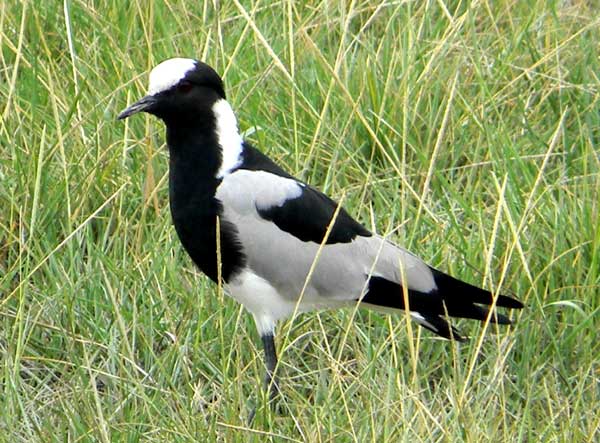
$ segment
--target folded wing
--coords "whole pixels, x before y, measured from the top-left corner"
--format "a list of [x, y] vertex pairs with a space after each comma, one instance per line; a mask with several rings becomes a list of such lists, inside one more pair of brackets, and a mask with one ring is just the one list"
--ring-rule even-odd
[[512, 308], [522, 308], [522, 303], [507, 296], [494, 297], [490, 292], [458, 280], [432, 268], [411, 253], [370, 232], [327, 196], [286, 174], [279, 174], [277, 170], [255, 169], [238, 169], [224, 178], [217, 191], [217, 198], [223, 202], [223, 218], [235, 226], [250, 269], [271, 284], [283, 298], [296, 302], [302, 293], [299, 310], [344, 306], [360, 301], [369, 306], [406, 310], [406, 298], [413, 319], [424, 327], [446, 338], [463, 339], [461, 335], [448, 322], [448, 316], [484, 320], [489, 316], [491, 321], [502, 324], [510, 323], [507, 317], [490, 311], [490, 305]]

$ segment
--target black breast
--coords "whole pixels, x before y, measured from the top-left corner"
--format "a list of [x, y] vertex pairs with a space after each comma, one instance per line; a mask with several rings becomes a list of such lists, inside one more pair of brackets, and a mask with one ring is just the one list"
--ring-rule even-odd
[[[185, 249], [199, 269], [215, 282], [218, 280], [219, 272], [218, 267], [220, 262], [222, 279], [227, 283], [244, 267], [245, 259], [241, 246], [238, 241], [235, 226], [221, 219], [222, 209], [220, 202], [215, 198], [215, 193], [220, 181], [215, 176], [221, 161], [216, 141], [211, 138], [197, 134], [184, 140], [173, 139], [167, 130], [167, 137], [170, 153], [169, 188], [171, 213], [176, 231]], [[219, 226], [220, 236], [217, 236], [217, 218], [219, 218]]]

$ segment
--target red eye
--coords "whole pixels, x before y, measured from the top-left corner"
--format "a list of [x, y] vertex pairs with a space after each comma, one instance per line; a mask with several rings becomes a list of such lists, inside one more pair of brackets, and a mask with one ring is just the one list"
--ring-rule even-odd
[[193, 84], [189, 82], [185, 81], [183, 81], [177, 86], [177, 90], [182, 93], [186, 94], [192, 90], [193, 86]]

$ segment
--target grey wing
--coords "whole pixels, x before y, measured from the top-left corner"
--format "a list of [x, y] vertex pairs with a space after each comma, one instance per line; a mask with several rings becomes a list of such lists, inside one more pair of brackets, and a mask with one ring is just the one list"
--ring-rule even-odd
[[312, 198], [306, 191], [306, 185], [289, 178], [264, 171], [238, 170], [225, 177], [218, 189], [216, 196], [222, 203], [224, 218], [236, 227], [238, 238], [246, 258], [246, 265], [255, 273], [269, 282], [285, 299], [296, 300], [303, 292], [303, 302], [322, 307], [334, 306], [359, 299], [364, 295], [370, 276], [379, 276], [398, 283], [406, 281], [408, 289], [427, 293], [436, 288], [433, 275], [429, 267], [418, 258], [381, 237], [360, 231], [351, 239], [345, 237], [343, 242], [320, 244], [298, 234], [298, 228], [286, 230], [285, 226], [263, 215], [274, 207], [280, 214], [298, 207], [303, 207], [303, 213], [291, 214], [278, 218], [279, 221], [302, 216], [312, 233], [317, 228], [325, 231], [329, 222], [311, 218], [312, 213], [323, 213], [317, 208], [309, 206], [319, 204], [319, 199], [313, 199], [315, 203], [306, 201], [299, 205], [297, 199]]

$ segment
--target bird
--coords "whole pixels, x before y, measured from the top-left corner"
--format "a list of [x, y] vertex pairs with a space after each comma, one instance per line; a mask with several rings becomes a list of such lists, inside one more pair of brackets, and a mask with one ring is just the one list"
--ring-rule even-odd
[[264, 348], [265, 377], [264, 384], [270, 402], [279, 394], [275, 332], [277, 323], [299, 312], [355, 306], [396, 311], [407, 310], [411, 320], [445, 339], [460, 341], [467, 340], [449, 321], [451, 317], [471, 319], [506, 325], [512, 321], [494, 308], [521, 309], [525, 305], [511, 296], [496, 294], [453, 277], [433, 267], [385, 237], [372, 232], [350, 216], [342, 206], [314, 187], [296, 178], [243, 138], [239, 131], [236, 117], [226, 97], [223, 80], [209, 64], [190, 58], [170, 58], [151, 69], [147, 94], [118, 114], [119, 121], [141, 112], [153, 115], [164, 122], [169, 156], [169, 202], [173, 225], [183, 247], [200, 270], [214, 282], [223, 284], [226, 293], [245, 307], [253, 317]]

